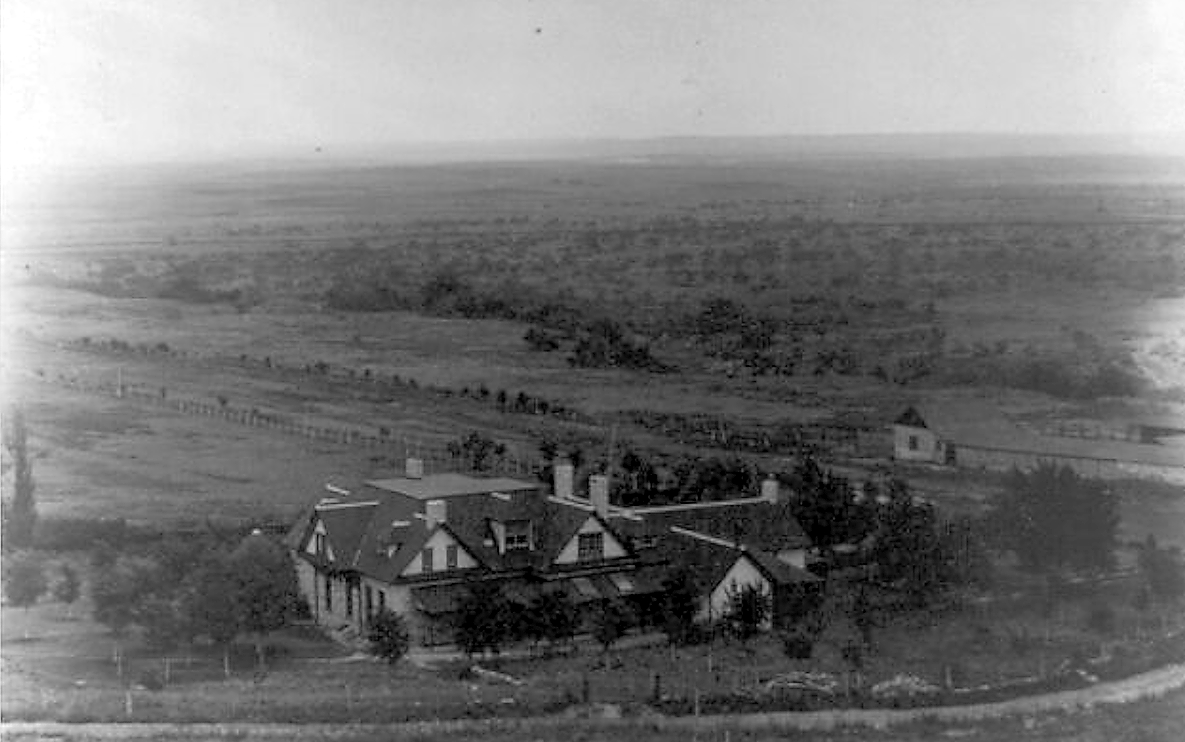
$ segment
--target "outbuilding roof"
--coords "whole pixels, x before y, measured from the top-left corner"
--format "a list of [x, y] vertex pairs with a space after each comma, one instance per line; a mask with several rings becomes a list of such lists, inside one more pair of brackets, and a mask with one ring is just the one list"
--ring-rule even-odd
[[952, 401], [916, 404], [909, 407], [893, 422], [898, 425], [929, 429], [943, 439], [963, 446], [984, 448], [1039, 457], [1102, 460], [1166, 467], [1185, 468], [1185, 451], [1175, 445], [1137, 443], [1119, 440], [1045, 436], [1020, 427], [1010, 421], [995, 407], [977, 400]]

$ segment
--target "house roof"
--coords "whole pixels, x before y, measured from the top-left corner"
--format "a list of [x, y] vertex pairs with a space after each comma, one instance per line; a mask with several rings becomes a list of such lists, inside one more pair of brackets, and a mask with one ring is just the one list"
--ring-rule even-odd
[[639, 513], [640, 520], [613, 521], [626, 533], [635, 538], [660, 535], [674, 526], [699, 532], [714, 537], [740, 543], [752, 548], [775, 552], [810, 547], [810, 540], [793, 514], [788, 503], [747, 503], [723, 505], [709, 509], [665, 510], [661, 512]]
[[[610, 525], [589, 510], [557, 503], [542, 496], [535, 484], [503, 479], [479, 480], [463, 476], [470, 483], [463, 492], [451, 490], [458, 498], [449, 501], [443, 523], [429, 528], [424, 515], [424, 498], [370, 486], [352, 495], [343, 495], [332, 504], [312, 507], [289, 534], [289, 546], [298, 550], [306, 542], [318, 518], [324, 524], [335, 558], [334, 567], [352, 569], [384, 582], [398, 581], [406, 568], [419, 554], [437, 529], [450, 534], [478, 563], [479, 567], [490, 572], [547, 572], [560, 552], [586, 521], [596, 517], [608, 531], [627, 544]], [[516, 521], [530, 521], [534, 548], [500, 552], [495, 540], [494, 523], [506, 524]], [[494, 491], [503, 494], [513, 493], [510, 497], [494, 496]], [[514, 481], [519, 489], [503, 486]]]
[[[359, 546], [376, 509], [379, 503], [372, 501], [340, 505], [319, 505], [314, 508], [314, 512], [324, 526], [328, 543], [343, 564], [352, 564], [356, 562]], [[348, 554], [354, 558], [349, 562], [345, 561]]]
[[759, 550], [749, 550], [745, 552], [761, 570], [771, 582], [783, 585], [811, 582], [819, 582], [820, 578], [806, 570], [780, 560], [770, 553]]
[[928, 429], [943, 439], [966, 445], [978, 445], [992, 447], [1013, 445], [1023, 436], [1031, 435], [1008, 420], [996, 407], [979, 400], [952, 400], [943, 402], [921, 403], [910, 406], [895, 420], [893, 424]]
[[439, 473], [417, 478], [398, 477], [367, 481], [366, 486], [399, 494], [421, 500], [466, 496], [499, 492], [506, 493], [527, 490], [536, 490], [540, 488], [540, 483], [506, 478], [478, 478], [456, 473]]

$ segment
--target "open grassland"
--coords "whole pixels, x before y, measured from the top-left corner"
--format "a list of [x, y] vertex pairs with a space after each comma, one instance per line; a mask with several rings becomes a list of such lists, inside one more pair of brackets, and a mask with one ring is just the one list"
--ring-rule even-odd
[[317, 497], [322, 483], [371, 466], [366, 454], [339, 444], [266, 434], [253, 429], [132, 404], [114, 398], [82, 393], [27, 380], [9, 388], [24, 405], [31, 430], [30, 447], [37, 484], [38, 511], [45, 517], [121, 518], [138, 523], [199, 523], [205, 520], [289, 519]]

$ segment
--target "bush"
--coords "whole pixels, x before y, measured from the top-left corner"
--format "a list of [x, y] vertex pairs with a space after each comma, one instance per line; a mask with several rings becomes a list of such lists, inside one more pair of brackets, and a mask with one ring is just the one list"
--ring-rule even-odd
[[410, 643], [409, 634], [402, 616], [389, 610], [385, 609], [370, 619], [367, 635], [370, 645], [371, 653], [385, 660], [390, 664], [394, 664], [406, 654]]
[[137, 677], [136, 683], [145, 689], [151, 691], [159, 691], [164, 689], [165, 685], [162, 671], [155, 668], [149, 668], [140, 672]]
[[808, 659], [813, 655], [814, 638], [807, 632], [800, 630], [796, 630], [783, 634], [782, 639], [783, 651], [787, 658], [792, 659]]
[[1115, 633], [1117, 626], [1117, 617], [1115, 611], [1111, 606], [1105, 604], [1101, 604], [1092, 607], [1086, 617], [1086, 624], [1089, 630], [1101, 635], [1108, 636]]
[[47, 551], [63, 552], [92, 550], [101, 543], [110, 544], [126, 544], [129, 540], [129, 529], [123, 518], [46, 518], [39, 521], [35, 530], [34, 543], [36, 548]]

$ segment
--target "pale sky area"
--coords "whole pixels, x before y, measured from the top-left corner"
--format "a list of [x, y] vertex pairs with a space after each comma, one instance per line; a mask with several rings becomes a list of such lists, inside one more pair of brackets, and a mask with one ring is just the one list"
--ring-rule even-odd
[[400, 143], [537, 139], [927, 132], [1114, 134], [1185, 132], [1185, 3], [1180, 0], [746, 0], [694, 1], [420, 0], [5, 0], [0, 7], [0, 164], [7, 168], [95, 162], [266, 155]]

